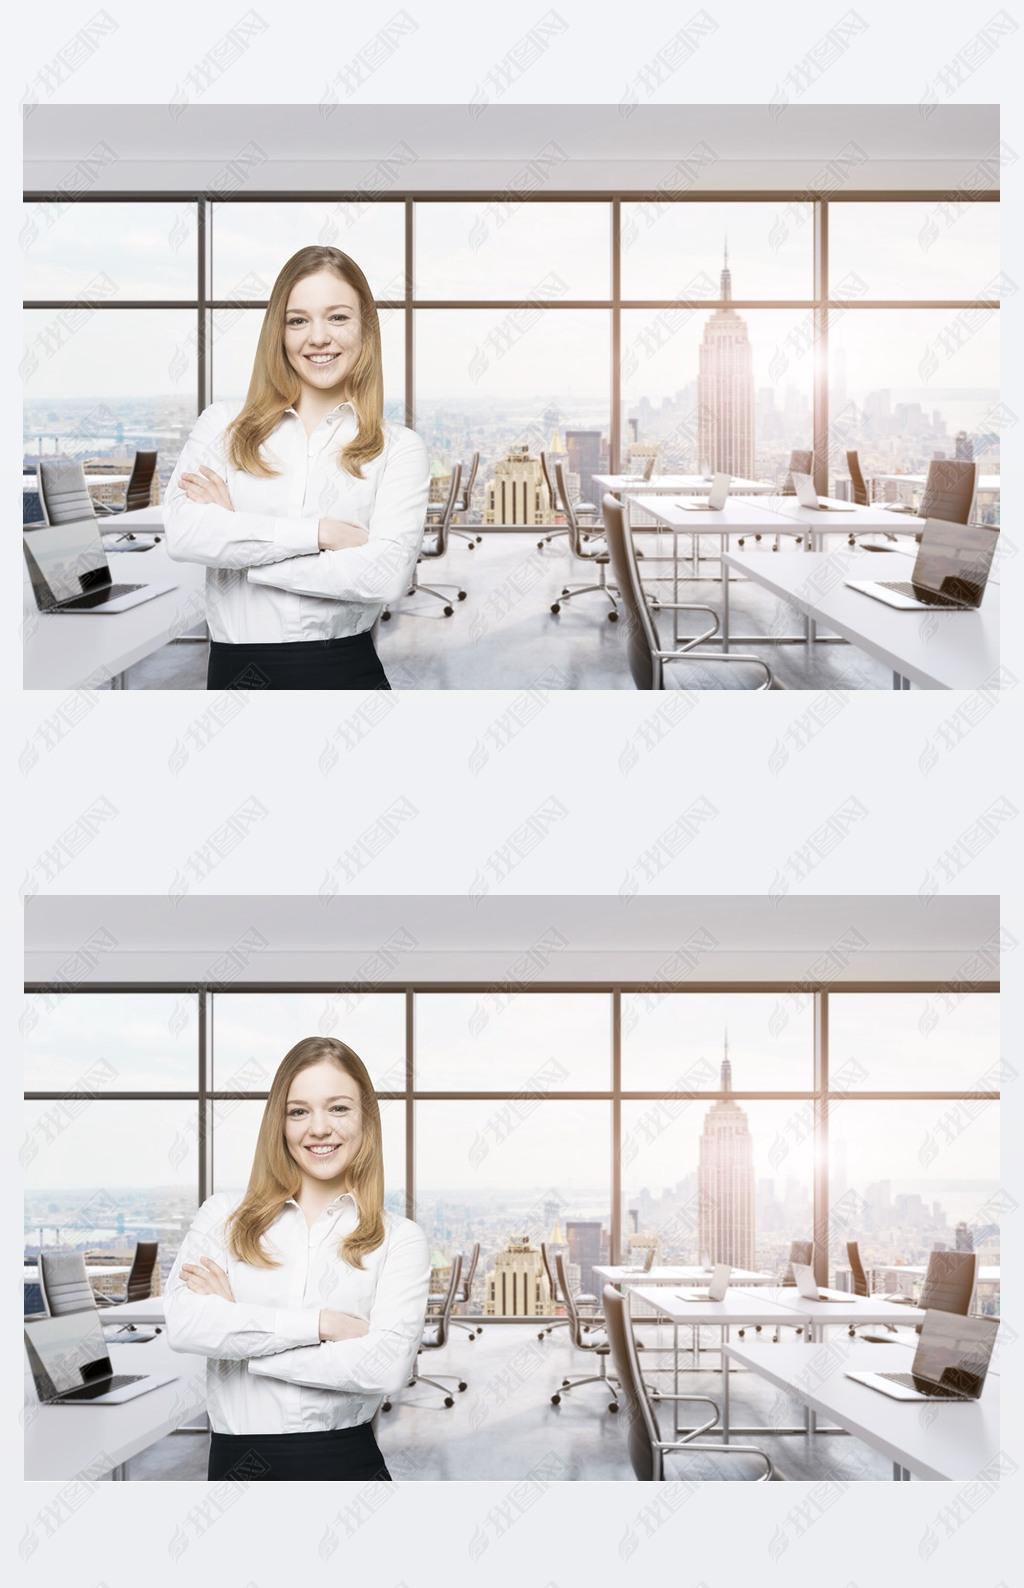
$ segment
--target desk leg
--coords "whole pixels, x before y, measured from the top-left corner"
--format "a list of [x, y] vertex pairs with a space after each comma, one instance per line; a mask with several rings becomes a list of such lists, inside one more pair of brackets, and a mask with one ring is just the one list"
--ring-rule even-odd
[[113, 1481], [124, 1481], [128, 1479], [128, 1461], [115, 1465], [112, 1470], [111, 1477]]
[[117, 690], [119, 691], [128, 689], [128, 672], [125, 670], [111, 676], [111, 690]]
[[[723, 1375], [723, 1443], [727, 1445], [730, 1440], [730, 1362], [722, 1349], [720, 1353]], [[723, 1325], [722, 1332], [722, 1345], [727, 1344], [730, 1337], [730, 1329], [728, 1325]]]
[[730, 609], [729, 604], [729, 570], [725, 564], [724, 557], [727, 545], [727, 535], [723, 532], [721, 536], [720, 565], [722, 572], [723, 596], [722, 645], [723, 654], [729, 652]]

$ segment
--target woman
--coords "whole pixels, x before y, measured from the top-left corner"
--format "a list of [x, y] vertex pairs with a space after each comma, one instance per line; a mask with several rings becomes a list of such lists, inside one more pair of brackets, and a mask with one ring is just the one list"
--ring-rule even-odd
[[263, 1116], [246, 1195], [218, 1194], [205, 1201], [185, 1239], [166, 1292], [167, 1333], [172, 1349], [209, 1356], [208, 1409], [212, 1432], [208, 1477], [276, 1480], [390, 1479], [370, 1424], [383, 1398], [407, 1382], [421, 1340], [429, 1282], [429, 1248], [420, 1227], [383, 1210], [382, 1137], [377, 1101], [366, 1067], [352, 1050], [336, 1039], [312, 1037], [295, 1044], [277, 1069]]
[[211, 638], [207, 688], [365, 689], [390, 687], [374, 650], [371, 629], [383, 605], [407, 591], [422, 541], [429, 482], [427, 451], [415, 432], [383, 422], [383, 375], [378, 317], [366, 278], [352, 259], [331, 246], [300, 249], [283, 267], [270, 294], [245, 403], [216, 402], [202, 414], [180, 458], [168, 488], [164, 516], [167, 550], [173, 559], [207, 563], [207, 617]]

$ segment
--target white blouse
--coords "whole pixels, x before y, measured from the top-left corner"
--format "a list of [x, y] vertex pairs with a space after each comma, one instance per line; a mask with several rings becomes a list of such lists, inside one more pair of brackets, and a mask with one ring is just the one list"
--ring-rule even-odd
[[[328, 413], [310, 437], [296, 411], [287, 409], [264, 445], [263, 456], [280, 472], [268, 478], [238, 470], [226, 456], [226, 431], [242, 404], [219, 401], [203, 412], [183, 449], [166, 492], [163, 517], [167, 550], [172, 559], [207, 564], [207, 619], [212, 639], [228, 643], [275, 643], [347, 637], [370, 629], [385, 602], [397, 600], [408, 588], [422, 543], [429, 484], [429, 461], [425, 445], [413, 431], [385, 423], [385, 451], [362, 467], [364, 479], [356, 479], [337, 464], [338, 451], [357, 434], [355, 412], [347, 402]], [[183, 472], [198, 473], [203, 464], [225, 478], [234, 510], [190, 501], [178, 484]], [[318, 548], [319, 519], [331, 518], [360, 525], [371, 537], [364, 546], [321, 552]]]
[[[241, 1197], [221, 1192], [205, 1201], [183, 1242], [165, 1293], [167, 1336], [172, 1349], [209, 1356], [206, 1385], [211, 1429], [224, 1434], [277, 1434], [349, 1428], [371, 1420], [385, 1395], [396, 1392], [408, 1379], [422, 1336], [430, 1276], [429, 1247], [419, 1226], [385, 1212], [385, 1243], [363, 1257], [363, 1271], [350, 1266], [338, 1254], [340, 1239], [358, 1225], [357, 1207], [349, 1193], [336, 1198], [310, 1228], [296, 1202], [288, 1201], [264, 1238], [264, 1246], [281, 1261], [278, 1267], [263, 1270], [241, 1262], [228, 1252], [224, 1224]], [[182, 1263], [197, 1264], [204, 1255], [219, 1264], [228, 1274], [234, 1300], [192, 1293], [179, 1276]], [[323, 1307], [366, 1319], [370, 1330], [363, 1338], [334, 1342], [319, 1342], [319, 1313]]]

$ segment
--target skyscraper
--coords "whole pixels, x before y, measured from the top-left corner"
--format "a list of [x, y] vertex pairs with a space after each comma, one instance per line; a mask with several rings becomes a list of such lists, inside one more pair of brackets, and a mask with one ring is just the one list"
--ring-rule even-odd
[[714, 1103], [707, 1113], [699, 1146], [698, 1177], [698, 1225], [700, 1254], [707, 1253], [712, 1261], [748, 1269], [754, 1268], [754, 1181], [752, 1140], [745, 1111], [731, 1100], [731, 1063], [728, 1057], [728, 1038], [726, 1033], [721, 1079], [724, 1098]]
[[597, 1221], [575, 1221], [566, 1223], [565, 1229], [568, 1243], [570, 1262], [578, 1266], [580, 1273], [580, 1285], [584, 1293], [595, 1294], [592, 1267], [601, 1262], [601, 1223]]
[[554, 516], [550, 508], [540, 460], [532, 456], [528, 446], [519, 444], [510, 447], [504, 458], [496, 462], [494, 477], [486, 483], [483, 522], [489, 524], [547, 525], [553, 521]]
[[601, 471], [601, 444], [602, 434], [599, 428], [582, 430], [566, 430], [565, 438], [570, 470], [578, 476], [580, 497], [589, 502], [594, 502], [593, 487], [593, 475]]
[[721, 275], [721, 297], [726, 307], [715, 311], [707, 323], [699, 353], [698, 388], [698, 461], [709, 463], [712, 470], [751, 479], [754, 474], [754, 391], [751, 347], [745, 320], [729, 306], [732, 297], [731, 276], [726, 245], [724, 266]]
[[527, 1236], [510, 1236], [507, 1246], [497, 1255], [494, 1270], [487, 1275], [484, 1309], [485, 1316], [534, 1316], [547, 1314], [552, 1308], [541, 1252], [532, 1246]]

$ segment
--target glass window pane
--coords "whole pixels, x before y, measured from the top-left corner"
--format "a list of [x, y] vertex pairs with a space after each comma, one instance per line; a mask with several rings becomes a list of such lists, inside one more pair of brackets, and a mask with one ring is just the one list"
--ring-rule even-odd
[[[1005, 1201], [999, 1178], [999, 1105], [996, 1101], [968, 1106], [950, 1101], [849, 1101], [834, 1108], [830, 1116], [830, 1190], [831, 1260], [838, 1275], [850, 1273], [845, 1242], [857, 1240], [865, 1269], [875, 1265], [924, 1267], [933, 1248], [975, 1250], [980, 1268], [998, 1266], [1000, 1209]], [[922, 1275], [885, 1274], [880, 1267], [873, 1276], [876, 1289], [915, 1292]], [[998, 1283], [994, 1276], [978, 1288], [983, 1311], [998, 1311]]]
[[182, 444], [196, 418], [196, 311], [162, 310], [66, 310], [25, 312], [24, 321], [25, 348], [21, 367], [24, 383], [24, 463], [56, 456], [121, 464], [127, 474], [136, 450], [158, 450], [161, 485], [167, 485]]
[[622, 313], [622, 457], [627, 460], [631, 442], [660, 448], [654, 472], [697, 472], [702, 462], [745, 479], [783, 481], [791, 450], [813, 448], [813, 375], [814, 323], [812, 310], [745, 310], [725, 313], [698, 306], [676, 310], [627, 310]]
[[196, 205], [149, 202], [60, 202], [45, 200], [24, 203], [21, 237], [25, 262], [25, 297], [29, 299], [197, 299]]
[[624, 1090], [703, 1091], [723, 1089], [722, 1070], [727, 1038], [733, 1091], [810, 1090], [813, 1086], [813, 1004], [811, 998], [782, 1000], [775, 994], [735, 993], [663, 993], [656, 991], [622, 995], [622, 1084]]
[[196, 994], [146, 993], [28, 994], [22, 1028], [25, 1035], [25, 1085], [27, 1091], [194, 1091], [198, 1085], [198, 1000]]
[[[265, 1101], [232, 1099], [211, 1103], [213, 1151], [213, 1191], [242, 1193], [247, 1186]], [[385, 1171], [385, 1207], [405, 1217], [405, 1103], [397, 1100], [385, 1100], [380, 1103]]]
[[[243, 400], [247, 392], [264, 311], [233, 308], [212, 311], [212, 327], [210, 343], [213, 400]], [[385, 419], [404, 425], [405, 389], [404, 310], [378, 310], [380, 321], [385, 394]]]
[[25, 1175], [25, 1255], [35, 1255], [42, 1247], [104, 1253], [105, 1258], [129, 1264], [137, 1241], [160, 1241], [160, 1270], [166, 1278], [183, 1235], [195, 1213], [199, 1140], [197, 1104], [184, 1102], [123, 1102], [99, 1100], [73, 1105], [38, 1102], [25, 1104], [25, 1139], [20, 1156]]
[[919, 203], [895, 202], [832, 202], [829, 207], [829, 261], [832, 295], [843, 296], [842, 280], [854, 272], [863, 284], [858, 295], [876, 299], [971, 299], [1000, 293], [995, 281], [999, 271], [999, 205], [995, 202], [956, 203], [931, 201]]
[[999, 489], [1000, 427], [1006, 420], [1000, 409], [999, 311], [970, 311], [970, 334], [966, 335], [957, 311], [913, 309], [895, 310], [848, 310], [834, 313], [830, 329], [830, 430], [835, 444], [829, 462], [832, 475], [847, 477], [845, 449], [858, 449], [862, 471], [875, 500], [912, 500], [919, 494], [932, 458], [973, 458], [979, 465], [980, 487], [987, 489], [986, 478]]
[[935, 993], [874, 993], [861, 995], [834, 993], [830, 994], [830, 1067], [832, 1088], [844, 1090], [897, 1091], [1000, 1090], [999, 995], [978, 993], [960, 997]]
[[606, 993], [504, 993], [500, 991], [475, 993], [421, 993], [416, 996], [416, 1090], [506, 1090], [531, 1093], [565, 1090], [603, 1090], [611, 1085], [611, 996]]
[[354, 259], [366, 276], [375, 297], [382, 299], [404, 297], [404, 205], [398, 201], [324, 200], [315, 202], [215, 203], [212, 222], [213, 297], [231, 297], [237, 283], [254, 271], [268, 282], [268, 291], [284, 263], [299, 249], [317, 244], [337, 247]]
[[792, 1241], [813, 1238], [813, 1118], [812, 1103], [692, 1101], [655, 1112], [659, 1105], [626, 1101], [622, 1106], [623, 1247], [628, 1249], [630, 1234], [661, 1240], [660, 1259], [691, 1265], [705, 1256], [759, 1272], [781, 1273]]
[[364, 1062], [377, 1089], [388, 1091], [405, 1089], [405, 1001], [402, 993], [286, 993], [214, 994], [213, 999], [213, 1089], [267, 1091], [283, 1056], [300, 1040], [308, 1036], [334, 1037], [346, 1043]]
[[419, 299], [508, 299], [609, 298], [611, 287], [611, 207], [606, 203], [510, 202], [499, 197], [489, 202], [418, 203], [415, 214], [415, 291]]
[[719, 295], [726, 245], [733, 297], [737, 299], [809, 299], [813, 291], [813, 205], [800, 203], [680, 202], [651, 198], [622, 204], [622, 294], [624, 299], [698, 300]]

